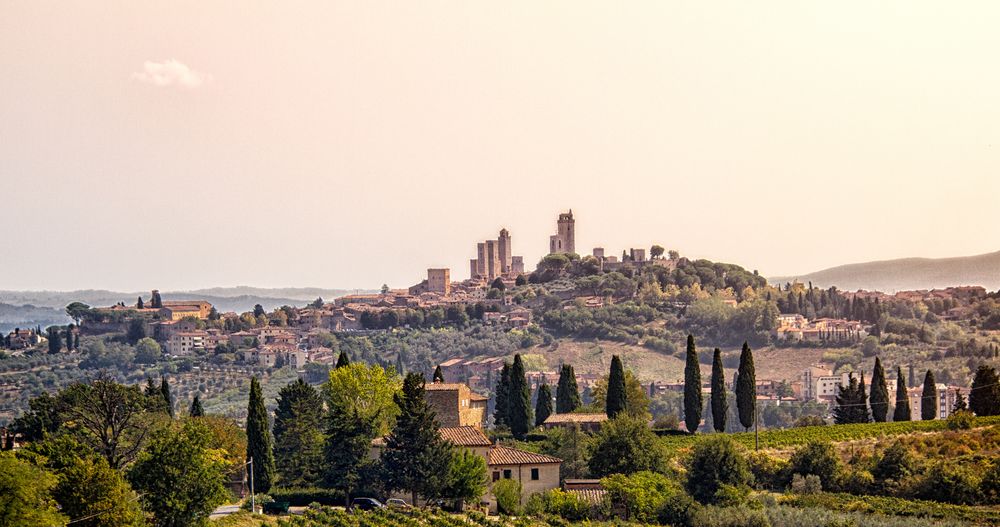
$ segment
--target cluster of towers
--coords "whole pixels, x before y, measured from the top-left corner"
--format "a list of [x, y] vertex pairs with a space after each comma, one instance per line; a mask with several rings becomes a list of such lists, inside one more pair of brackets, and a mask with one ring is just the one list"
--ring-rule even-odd
[[507, 229], [501, 229], [498, 239], [481, 242], [477, 243], [477, 258], [470, 260], [470, 274], [473, 279], [478, 278], [492, 281], [499, 277], [512, 278], [524, 273], [523, 257], [512, 255], [511, 237]]

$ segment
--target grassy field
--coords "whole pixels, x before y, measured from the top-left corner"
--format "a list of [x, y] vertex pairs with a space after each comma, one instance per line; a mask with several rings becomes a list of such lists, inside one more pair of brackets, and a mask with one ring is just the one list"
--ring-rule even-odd
[[[932, 421], [918, 421], [820, 426], [760, 431], [760, 449], [780, 449], [798, 446], [816, 440], [825, 440], [835, 442], [845, 442], [925, 432], [937, 432], [947, 430], [947, 422], [942, 419]], [[663, 444], [672, 452], [691, 448], [696, 442], [711, 435], [691, 435], [662, 437]], [[755, 445], [755, 437], [753, 431], [729, 434], [735, 441], [752, 450]], [[979, 427], [1000, 424], [1000, 416], [974, 418], [974, 426]]]

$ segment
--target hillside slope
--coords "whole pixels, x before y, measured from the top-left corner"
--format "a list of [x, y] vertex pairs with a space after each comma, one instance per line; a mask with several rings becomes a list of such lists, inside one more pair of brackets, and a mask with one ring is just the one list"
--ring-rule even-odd
[[811, 281], [815, 286], [824, 287], [835, 286], [842, 290], [864, 289], [891, 292], [905, 290], [942, 288], [950, 286], [979, 285], [991, 290], [1000, 289], [1000, 251], [991, 253], [973, 256], [934, 259], [924, 258], [910, 258], [843, 265], [812, 273], [795, 276], [781, 276], [769, 277], [769, 283], [782, 284], [796, 280], [803, 283]]

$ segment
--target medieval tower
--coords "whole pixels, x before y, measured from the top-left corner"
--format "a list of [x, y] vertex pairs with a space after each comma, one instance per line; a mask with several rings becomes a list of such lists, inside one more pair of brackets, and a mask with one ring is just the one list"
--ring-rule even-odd
[[575, 221], [573, 216], [571, 208], [568, 213], [560, 213], [557, 224], [557, 234], [550, 236], [550, 254], [559, 253], [575, 253]]

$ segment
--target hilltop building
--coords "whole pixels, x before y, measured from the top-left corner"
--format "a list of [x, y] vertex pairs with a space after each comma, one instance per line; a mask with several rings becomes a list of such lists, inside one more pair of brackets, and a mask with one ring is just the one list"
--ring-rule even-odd
[[476, 258], [470, 260], [470, 278], [492, 281], [499, 277], [512, 279], [524, 273], [523, 257], [513, 255], [511, 237], [509, 231], [505, 228], [500, 230], [498, 239], [481, 242], [477, 243]]
[[575, 221], [571, 209], [566, 213], [561, 213], [558, 218], [557, 225], [557, 234], [550, 236], [549, 254], [564, 253], [575, 253]]
[[[418, 284], [411, 287], [406, 291], [410, 295], [419, 295], [423, 293], [436, 293], [446, 297], [451, 295], [451, 290], [450, 269], [446, 268], [429, 268], [427, 271], [427, 279]], [[381, 295], [369, 295], [377, 298], [380, 302], [382, 299]]]

